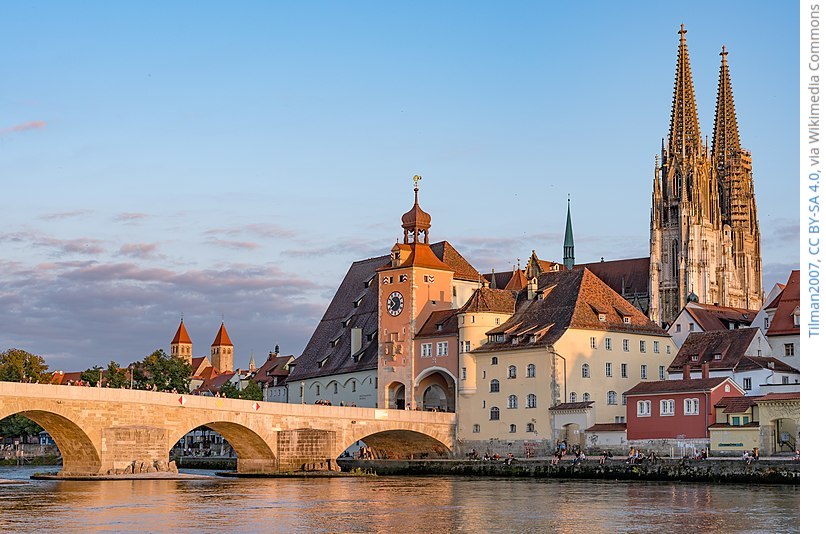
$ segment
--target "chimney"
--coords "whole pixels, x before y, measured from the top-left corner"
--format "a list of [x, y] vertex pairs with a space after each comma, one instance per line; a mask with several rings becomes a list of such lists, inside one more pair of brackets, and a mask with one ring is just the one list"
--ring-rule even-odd
[[351, 357], [360, 351], [362, 347], [362, 328], [357, 328], [355, 327], [351, 329]]
[[691, 374], [690, 365], [686, 363], [683, 367], [683, 378], [684, 380], [688, 380], [691, 378]]
[[533, 300], [536, 294], [538, 286], [537, 280], [534, 276], [529, 282], [527, 288], [527, 294], [528, 300]]
[[702, 378], [704, 379], [708, 379], [709, 377], [709, 362], [704, 362], [702, 365]]

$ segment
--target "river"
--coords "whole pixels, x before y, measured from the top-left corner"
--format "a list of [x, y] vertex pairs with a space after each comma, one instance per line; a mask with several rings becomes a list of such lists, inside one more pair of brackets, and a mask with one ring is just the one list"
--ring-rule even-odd
[[799, 486], [705, 484], [448, 477], [389, 477], [245, 479], [212, 478], [200, 480], [152, 480], [107, 482], [29, 481], [27, 477], [44, 467], [0, 468], [0, 478], [26, 480], [22, 485], [0, 485], [0, 532], [156, 531], [179, 532], [601, 532], [744, 532], [799, 532]]

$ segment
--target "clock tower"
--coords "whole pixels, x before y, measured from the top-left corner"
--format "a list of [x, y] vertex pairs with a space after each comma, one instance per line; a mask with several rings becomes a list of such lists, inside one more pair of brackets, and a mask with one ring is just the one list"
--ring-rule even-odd
[[433, 311], [452, 309], [452, 294], [453, 270], [440, 260], [429, 246], [429, 234], [431, 216], [419, 206], [418, 197], [420, 176], [414, 176], [414, 206], [401, 217], [405, 240], [392, 246], [390, 263], [378, 269], [379, 296], [378, 408], [415, 409], [414, 387], [416, 378], [427, 362], [417, 365], [417, 356], [414, 352], [414, 337]]

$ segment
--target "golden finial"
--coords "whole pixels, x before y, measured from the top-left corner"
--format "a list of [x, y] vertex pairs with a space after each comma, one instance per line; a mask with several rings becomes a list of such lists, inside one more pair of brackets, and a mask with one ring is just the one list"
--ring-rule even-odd
[[419, 175], [414, 175], [413, 179], [414, 183], [414, 190], [417, 191], [418, 191], [418, 182], [423, 178]]

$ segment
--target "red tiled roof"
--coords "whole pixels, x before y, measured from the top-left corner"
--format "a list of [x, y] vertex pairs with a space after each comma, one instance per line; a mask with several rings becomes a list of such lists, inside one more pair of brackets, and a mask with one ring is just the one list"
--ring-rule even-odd
[[528, 281], [526, 276], [522, 270], [515, 270], [513, 274], [510, 279], [507, 283], [504, 288], [505, 290], [518, 291], [522, 290], [528, 285]]
[[[747, 349], [759, 332], [759, 328], [745, 328], [732, 330], [717, 330], [705, 332], [694, 332], [689, 334], [669, 367], [669, 372], [675, 372], [680, 370], [687, 364], [696, 369], [704, 363], [708, 363], [710, 369], [734, 369], [737, 365], [746, 355]], [[721, 356], [720, 360], [713, 359], [716, 354]], [[691, 360], [696, 357], [696, 361]]]
[[726, 382], [737, 385], [727, 377], [714, 377], [705, 379], [646, 381], [637, 384], [625, 393], [628, 396], [668, 393], [685, 393], [697, 391], [710, 391], [715, 389]]
[[447, 310], [439, 310], [432, 312], [416, 335], [417, 338], [427, 337], [454, 336], [458, 334], [458, 325], [457, 310], [453, 309]]
[[192, 342], [185, 327], [183, 319], [182, 318], [180, 324], [175, 334], [171, 343], [174, 344], [178, 344], [182, 343], [187, 344], [192, 344]]
[[431, 251], [454, 272], [454, 279], [477, 282], [481, 280], [482, 278], [478, 271], [447, 241], [442, 241], [430, 245]]
[[223, 346], [233, 346], [233, 345], [228, 335], [223, 322], [222, 322], [218, 332], [212, 345], [212, 347]]
[[793, 400], [800, 399], [800, 392], [776, 393], [772, 392], [754, 399], [757, 401], [768, 401], [789, 400]]
[[752, 421], [746, 424], [740, 425], [731, 425], [727, 423], [714, 423], [707, 428], [727, 428], [733, 430], [740, 429], [759, 428], [760, 424], [761, 423]]
[[203, 384], [195, 391], [217, 393], [220, 389], [235, 373], [232, 371], [226, 371], [226, 372], [218, 374], [208, 379], [204, 380]]
[[458, 313], [481, 313], [488, 312], [513, 314], [515, 303], [515, 293], [509, 290], [501, 289], [478, 288], [471, 296], [462, 308], [458, 309]]
[[729, 330], [731, 323], [738, 327], [746, 327], [750, 326], [756, 315], [756, 311], [739, 308], [727, 307], [696, 303], [691, 302], [684, 307], [685, 311], [693, 317], [696, 322], [702, 331]]
[[257, 370], [254, 376], [254, 381], [260, 383], [273, 383], [277, 377], [282, 376], [286, 377], [289, 373], [287, 366], [294, 358], [292, 355], [284, 356], [280, 356], [273, 353], [268, 358]]
[[56, 385], [67, 385], [70, 381], [74, 383], [80, 381], [82, 372], [71, 372], [65, 373], [61, 371], [55, 371], [52, 375], [50, 383]]
[[794, 325], [794, 311], [800, 307], [800, 270], [794, 270], [792, 271], [785, 287], [775, 300], [776, 304], [776, 309], [769, 328], [766, 334], [768, 336], [796, 334], [800, 334], [800, 327]]
[[724, 408], [723, 413], [743, 413], [748, 411], [751, 407], [755, 405], [755, 398], [746, 396], [738, 396], [736, 397], [723, 397], [715, 404], [715, 408]]
[[800, 371], [774, 357], [746, 356], [739, 361], [735, 368], [735, 371], [744, 371], [760, 369], [773, 369], [774, 371], [792, 373], [798, 373]]
[[593, 425], [585, 430], [587, 432], [617, 431], [626, 431], [627, 427], [626, 423], [598, 423]]
[[548, 409], [551, 411], [555, 411], [576, 410], [586, 409], [590, 407], [594, 404], [594, 401], [584, 401], [586, 402], [562, 403]]
[[574, 265], [575, 270], [587, 268], [621, 296], [632, 294], [647, 294], [649, 290], [650, 257], [605, 261]]

